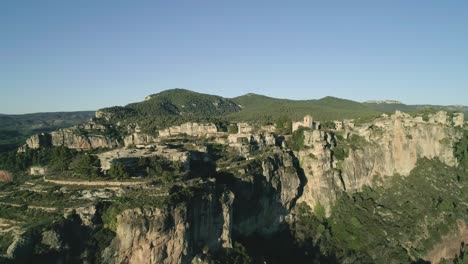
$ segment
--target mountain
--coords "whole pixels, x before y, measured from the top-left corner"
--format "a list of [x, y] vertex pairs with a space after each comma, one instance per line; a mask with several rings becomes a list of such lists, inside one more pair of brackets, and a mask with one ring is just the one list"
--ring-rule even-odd
[[51, 131], [62, 128], [73, 126], [85, 122], [94, 116], [94, 111], [79, 111], [77, 112], [61, 112], [39, 113], [16, 115], [12, 115], [0, 114], [0, 151], [8, 150], [16, 147], [28, 137], [34, 134]]
[[361, 103], [349, 100], [329, 96], [316, 100], [298, 100], [280, 99], [254, 94], [248, 94], [231, 99], [242, 107], [242, 111], [230, 115], [237, 119], [244, 119], [250, 121], [263, 117], [275, 120], [285, 115], [292, 119], [297, 120], [308, 114], [312, 115], [316, 119], [324, 121], [348, 118], [368, 118], [377, 116], [381, 113]]
[[138, 115], [139, 116], [219, 116], [234, 112], [240, 111], [240, 107], [231, 100], [218, 96], [199, 93], [183, 89], [171, 89], [155, 94], [150, 95], [145, 98], [145, 101], [129, 104], [122, 108], [116, 107], [106, 108], [99, 110], [102, 112], [108, 112], [112, 114], [116, 113], [119, 111], [127, 113], [126, 116]]
[[362, 103], [333, 97], [327, 97], [317, 100], [294, 100], [273, 98], [255, 94], [248, 94], [233, 98], [225, 98], [220, 96], [204, 94], [182, 89], [171, 89], [145, 97], [145, 101], [129, 104], [123, 107], [112, 107], [101, 109], [97, 112], [110, 119], [124, 123], [137, 123], [149, 132], [172, 125], [177, 125], [187, 121], [210, 121], [217, 120], [217, 122], [244, 121], [250, 121], [260, 123], [273, 123], [281, 117], [285, 116], [291, 119], [298, 120], [309, 113], [315, 118], [323, 121], [348, 118], [369, 119], [377, 116], [382, 113]]

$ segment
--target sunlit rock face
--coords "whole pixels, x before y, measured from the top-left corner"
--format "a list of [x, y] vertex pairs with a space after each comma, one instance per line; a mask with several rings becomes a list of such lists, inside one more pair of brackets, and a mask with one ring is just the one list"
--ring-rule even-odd
[[453, 153], [454, 143], [460, 139], [461, 133], [452, 126], [447, 120], [445, 112], [440, 112], [435, 115], [434, 120], [425, 123], [421, 117], [413, 117], [397, 111], [394, 115], [377, 119], [371, 123], [359, 126], [349, 131], [344, 137], [350, 137], [356, 135], [366, 140], [356, 149], [349, 148], [347, 157], [342, 161], [335, 160], [331, 151], [326, 146], [334, 143], [331, 135], [321, 131], [308, 131], [305, 135], [305, 145], [312, 147], [297, 153], [307, 179], [307, 184], [304, 189], [304, 193], [300, 200], [306, 202], [313, 208], [319, 203], [329, 210], [339, 191], [358, 191], [365, 185], [371, 185], [384, 181], [385, 176], [400, 175], [407, 176], [415, 166], [418, 158], [438, 159], [449, 166], [456, 166], [457, 162]]

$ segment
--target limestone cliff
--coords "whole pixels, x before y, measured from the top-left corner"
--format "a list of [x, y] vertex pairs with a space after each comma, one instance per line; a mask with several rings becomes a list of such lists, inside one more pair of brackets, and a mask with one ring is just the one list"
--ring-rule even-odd
[[[26, 147], [33, 149], [37, 149], [41, 147], [58, 146], [64, 146], [68, 148], [80, 150], [90, 150], [100, 148], [112, 148], [116, 147], [120, 145], [118, 141], [105, 136], [105, 135], [100, 134], [82, 133], [75, 128], [69, 128], [67, 129], [62, 129], [48, 133], [44, 133], [32, 136], [26, 140]], [[19, 151], [25, 150], [23, 146]]]
[[276, 148], [271, 154], [261, 161], [255, 161], [243, 164], [236, 168], [237, 174], [221, 173], [215, 184], [210, 187], [209, 181], [201, 193], [183, 202], [164, 207], [140, 208], [130, 208], [122, 212], [117, 218], [116, 237], [111, 244], [102, 254], [107, 263], [191, 263], [195, 257], [208, 252], [213, 252], [219, 249], [232, 247], [232, 236], [248, 236], [255, 233], [267, 235], [278, 231], [302, 191], [302, 183], [297, 164], [292, 153]]
[[117, 224], [116, 237], [109, 248], [103, 252], [103, 258], [109, 263], [190, 263], [195, 255], [203, 251], [211, 251], [223, 247], [227, 248], [231, 247], [231, 232], [233, 193], [228, 190], [217, 194], [208, 192], [185, 203], [181, 203], [164, 208], [138, 208], [124, 210], [117, 218]]
[[159, 131], [159, 136], [164, 137], [174, 136], [184, 134], [191, 136], [199, 137], [204, 136], [211, 134], [216, 134], [218, 131], [216, 125], [212, 124], [208, 124], [192, 123], [188, 122], [183, 124], [179, 126], [173, 126]]
[[345, 132], [342, 141], [350, 143], [345, 146], [346, 157], [342, 160], [337, 159], [333, 147], [341, 142], [334, 135], [320, 131], [306, 132], [305, 137], [305, 145], [311, 146], [297, 153], [307, 178], [307, 184], [304, 189], [304, 193], [300, 200], [305, 202], [313, 208], [319, 203], [328, 210], [336, 197], [336, 193], [340, 191], [358, 191], [365, 185], [373, 185], [384, 180], [386, 176], [391, 176], [397, 174], [405, 176], [415, 167], [418, 158], [438, 159], [449, 166], [456, 166], [457, 162], [453, 153], [453, 144], [461, 138], [461, 133], [448, 123], [445, 112], [439, 112], [434, 119], [427, 122], [418, 117], [414, 118], [400, 111], [389, 117], [384, 116], [370, 123]]

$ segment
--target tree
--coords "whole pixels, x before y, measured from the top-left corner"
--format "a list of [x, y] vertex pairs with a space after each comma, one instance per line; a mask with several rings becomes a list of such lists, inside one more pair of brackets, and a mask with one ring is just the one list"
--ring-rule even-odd
[[76, 173], [80, 175], [87, 176], [91, 178], [99, 176], [100, 161], [96, 156], [92, 155], [84, 154], [78, 160], [75, 166], [74, 171]]
[[72, 154], [69, 149], [63, 146], [58, 147], [52, 148], [50, 156], [50, 167], [55, 170], [57, 170], [62, 172], [68, 169], [69, 164], [70, 165], [72, 158]]
[[276, 123], [276, 132], [277, 134], [290, 135], [292, 132], [292, 121], [289, 117], [285, 116], [283, 116], [279, 118]]
[[129, 176], [125, 169], [125, 167], [122, 163], [116, 162], [117, 163], [112, 163], [111, 167], [109, 171], [109, 176], [112, 178], [116, 179], [129, 178]]
[[230, 124], [228, 128], [228, 133], [231, 134], [237, 134], [238, 132], [238, 128], [237, 124]]
[[291, 149], [296, 150], [296, 151], [301, 149], [304, 148], [304, 142], [305, 138], [304, 135], [304, 131], [308, 129], [307, 128], [301, 127], [300, 128], [292, 133], [291, 148]]
[[164, 184], [165, 182], [165, 184], [174, 182], [175, 178], [175, 176], [173, 172], [168, 171], [164, 171], [162, 174], [162, 180]]

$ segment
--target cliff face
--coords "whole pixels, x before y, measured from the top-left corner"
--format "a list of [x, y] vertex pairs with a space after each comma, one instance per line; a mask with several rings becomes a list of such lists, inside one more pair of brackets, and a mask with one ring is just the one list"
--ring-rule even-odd
[[192, 123], [188, 122], [183, 124], [179, 126], [173, 126], [159, 131], [159, 136], [164, 137], [177, 136], [175, 135], [185, 134], [191, 136], [201, 137], [210, 134], [214, 134], [218, 133], [216, 125], [212, 124], [206, 124]]
[[234, 229], [236, 233], [243, 236], [247, 236], [255, 233], [266, 235], [276, 232], [287, 216], [290, 210], [302, 192], [303, 182], [301, 178], [299, 167], [292, 153], [276, 148], [275, 148], [269, 156], [262, 158], [260, 162], [257, 160], [239, 167], [233, 181], [229, 184], [236, 195], [234, 206]]
[[361, 139], [358, 147], [348, 146], [346, 150], [348, 154], [344, 160], [337, 160], [334, 155], [333, 150], [326, 147], [334, 144], [338, 140], [331, 135], [318, 131], [309, 132], [305, 134], [305, 144], [312, 147], [297, 153], [307, 178], [307, 185], [304, 190], [304, 194], [300, 200], [305, 202], [313, 208], [319, 203], [329, 210], [339, 191], [358, 191], [365, 185], [373, 185], [383, 181], [385, 177], [397, 174], [405, 176], [415, 167], [418, 158], [438, 159], [449, 166], [456, 166], [457, 162], [453, 153], [453, 143], [460, 139], [461, 135], [456, 129], [447, 124], [443, 114], [438, 114], [436, 119], [431, 122], [425, 122], [420, 118], [413, 118], [405, 114], [397, 112], [394, 116], [377, 119], [371, 124], [358, 127], [345, 133], [344, 137], [351, 141]]
[[65, 146], [69, 148], [83, 150], [89, 150], [99, 148], [113, 148], [119, 146], [119, 143], [115, 140], [113, 140], [103, 135], [80, 135], [72, 130], [65, 129], [62, 130], [51, 132], [52, 144], [54, 146]]
[[231, 248], [231, 236], [232, 206], [234, 195], [228, 191], [217, 194], [207, 193], [187, 203], [183, 203], [163, 209], [159, 208], [143, 209], [139, 208], [124, 210], [117, 218], [117, 224], [116, 237], [109, 248], [102, 253], [106, 263], [190, 263], [196, 254], [204, 250], [212, 251], [222, 247]]
[[[300, 193], [302, 184], [292, 153], [277, 149], [272, 154], [260, 162], [255, 162], [243, 165], [238, 168], [240, 176], [230, 175], [223, 175], [229, 184], [222, 183], [220, 178], [216, 188], [207, 187], [201, 195], [197, 195], [185, 203], [181, 203], [164, 208], [134, 208], [123, 211], [117, 218], [117, 224], [116, 237], [108, 248], [103, 252], [103, 258], [109, 263], [191, 263], [193, 259], [203, 253], [215, 251], [222, 248], [232, 248], [232, 236], [248, 236], [256, 233], [268, 235], [276, 232], [285, 219]], [[219, 190], [221, 185], [224, 190]]]
[[126, 147], [129, 146], [146, 145], [157, 142], [157, 138], [143, 133], [132, 133], [124, 138], [124, 144]]
[[58, 146], [64, 146], [68, 148], [80, 150], [90, 150], [98, 148], [113, 148], [119, 146], [119, 141], [111, 139], [103, 135], [91, 134], [84, 134], [80, 133], [74, 128], [69, 129], [63, 129], [51, 132], [52, 133], [44, 133], [32, 136], [26, 141], [26, 146], [32, 149], [37, 149], [41, 147]]

